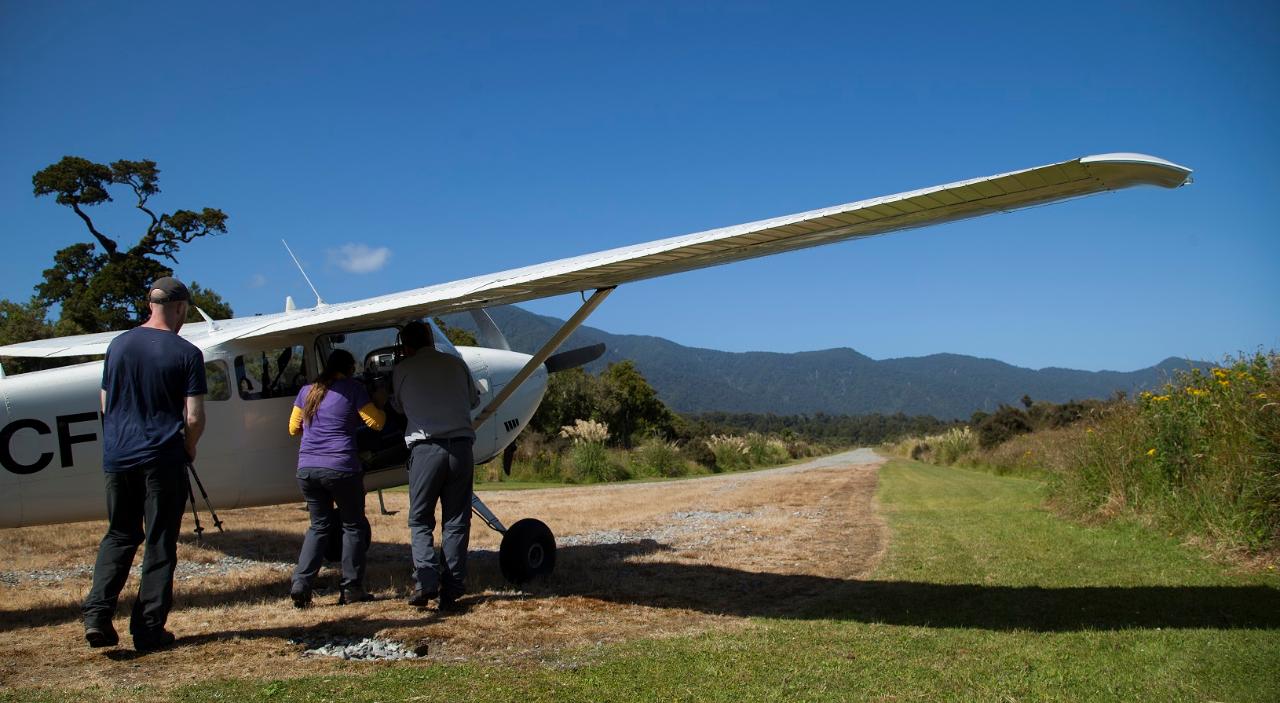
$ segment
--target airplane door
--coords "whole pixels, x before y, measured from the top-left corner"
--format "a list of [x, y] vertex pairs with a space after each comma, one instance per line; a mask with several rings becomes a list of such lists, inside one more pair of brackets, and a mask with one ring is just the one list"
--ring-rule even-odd
[[[205, 397], [206, 427], [197, 448], [197, 456], [194, 465], [212, 504], [217, 508], [231, 508], [240, 506], [244, 485], [244, 469], [246, 463], [243, 403], [234, 391], [228, 360], [215, 358], [205, 364], [208, 392]], [[197, 488], [197, 499], [201, 510], [206, 508]]]
[[233, 363], [233, 374], [236, 384], [234, 405], [239, 406], [240, 445], [238, 449], [241, 489], [238, 502], [242, 506], [264, 505], [302, 500], [296, 481], [299, 438], [288, 435], [288, 423], [296, 395], [307, 382], [304, 345], [299, 344], [286, 347], [248, 352], [236, 356]]

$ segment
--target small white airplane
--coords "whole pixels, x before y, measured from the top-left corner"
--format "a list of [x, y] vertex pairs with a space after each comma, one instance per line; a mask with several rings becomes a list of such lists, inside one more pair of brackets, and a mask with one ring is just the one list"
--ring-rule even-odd
[[[363, 363], [362, 380], [371, 385], [385, 382], [394, 359], [397, 330], [409, 320], [467, 311], [477, 322], [481, 347], [455, 347], [436, 329], [437, 347], [466, 361], [483, 392], [474, 419], [477, 435], [474, 453], [479, 464], [504, 455], [540, 405], [550, 372], [590, 362], [604, 352], [602, 346], [556, 353], [561, 344], [618, 284], [815, 246], [1028, 207], [1144, 184], [1172, 188], [1190, 183], [1190, 169], [1147, 155], [1114, 152], [594, 253], [358, 301], [294, 310], [291, 300], [283, 313], [185, 325], [180, 333], [204, 352], [210, 391], [206, 399], [207, 429], [200, 445], [199, 468], [210, 510], [297, 502], [300, 498], [294, 477], [298, 442], [285, 431], [294, 396], [334, 348], [347, 348]], [[5, 412], [0, 427], [0, 528], [103, 518], [99, 403], [101, 360], [5, 377], [0, 366], [0, 392]], [[581, 291], [585, 302], [533, 356], [513, 352], [483, 308]], [[551, 571], [556, 557], [553, 533], [540, 521], [525, 518], [508, 529], [476, 498], [474, 510], [492, 528], [503, 534], [500, 559], [504, 576], [517, 583]], [[367, 490], [406, 484], [403, 441], [394, 429], [363, 438]], [[117, 331], [0, 346], [0, 357], [100, 357]]]

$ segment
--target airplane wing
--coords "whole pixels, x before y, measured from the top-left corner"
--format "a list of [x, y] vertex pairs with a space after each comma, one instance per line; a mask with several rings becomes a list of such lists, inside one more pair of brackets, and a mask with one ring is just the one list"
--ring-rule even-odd
[[[1174, 188], [1191, 182], [1191, 170], [1165, 160], [1141, 154], [1117, 153], [1085, 157], [1058, 163], [633, 245], [363, 300], [264, 316], [184, 326], [181, 334], [203, 348], [234, 340], [281, 343], [303, 331], [317, 333], [390, 325], [409, 319], [529, 300], [619, 284], [783, 252], [1045, 204], [1140, 185]], [[0, 346], [0, 356], [71, 356], [103, 353], [114, 332]]]

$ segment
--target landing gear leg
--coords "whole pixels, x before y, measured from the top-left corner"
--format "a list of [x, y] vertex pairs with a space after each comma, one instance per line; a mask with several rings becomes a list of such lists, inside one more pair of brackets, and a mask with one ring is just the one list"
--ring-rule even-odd
[[377, 491], [381, 515], [388, 516], [395, 515], [399, 511], [388, 511], [385, 505], [382, 489], [378, 489]]
[[473, 494], [472, 503], [473, 511], [492, 529], [503, 535], [499, 555], [500, 568], [504, 577], [510, 582], [517, 585], [526, 583], [536, 578], [549, 575], [554, 569], [556, 557], [556, 546], [553, 533], [545, 523], [531, 518], [522, 519], [507, 529], [479, 498]]

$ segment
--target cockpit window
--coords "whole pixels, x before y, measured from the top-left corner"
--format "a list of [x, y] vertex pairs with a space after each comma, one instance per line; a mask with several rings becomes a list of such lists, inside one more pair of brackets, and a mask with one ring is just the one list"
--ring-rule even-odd
[[367, 373], [372, 374], [389, 373], [397, 355], [398, 328], [389, 327], [345, 333], [324, 335], [317, 340], [317, 350], [321, 356], [320, 364], [323, 365], [332, 351], [342, 349], [350, 352], [356, 361], [358, 373]]
[[[399, 347], [399, 327], [380, 328], [343, 333], [324, 335], [317, 339], [316, 352], [325, 359], [332, 350], [343, 349], [351, 353], [357, 363], [357, 372], [372, 375], [389, 374], [402, 353]], [[462, 356], [433, 321], [423, 320], [431, 327], [435, 349], [456, 356]]]
[[434, 346], [439, 351], [460, 357], [461, 356], [457, 349], [447, 337], [434, 320], [426, 320], [432, 331]]
[[213, 401], [222, 401], [230, 399], [230, 382], [226, 364], [219, 360], [206, 362], [205, 367], [207, 391], [206, 399]]
[[300, 345], [267, 350], [237, 356], [234, 363], [237, 386], [240, 397], [247, 400], [254, 400], [285, 397], [293, 398], [307, 382], [304, 360], [304, 347]]

